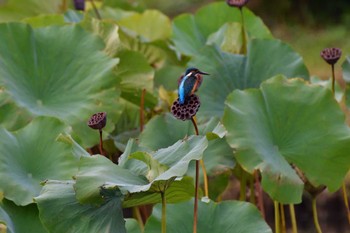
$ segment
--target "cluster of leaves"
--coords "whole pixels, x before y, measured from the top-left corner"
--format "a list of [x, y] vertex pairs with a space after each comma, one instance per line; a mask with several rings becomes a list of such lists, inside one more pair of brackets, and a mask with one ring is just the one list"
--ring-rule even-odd
[[[0, 9], [0, 78], [0, 190], [4, 198], [0, 207], [0, 222], [6, 224], [8, 232], [140, 232], [137, 222], [131, 219], [124, 220], [122, 209], [161, 202], [161, 193], [165, 193], [168, 206], [168, 232], [192, 232], [192, 206], [186, 202], [194, 196], [192, 161], [203, 159], [211, 176], [215, 177], [233, 169], [237, 163], [249, 174], [259, 169], [262, 177], [262, 186], [272, 199], [284, 203], [300, 203], [305, 183], [290, 165], [297, 166], [314, 187], [326, 185], [332, 192], [339, 188], [349, 167], [350, 132], [344, 121], [345, 116], [328, 88], [308, 81], [309, 75], [301, 57], [286, 44], [274, 38], [260, 19], [247, 9], [243, 9], [248, 40], [246, 54], [238, 54], [245, 46], [239, 9], [229, 7], [223, 2], [212, 3], [200, 9], [194, 14], [183, 14], [172, 20], [157, 10], [134, 11], [106, 1], [98, 9], [103, 20], [96, 19], [93, 10], [83, 13], [65, 8], [59, 0], [50, 2], [12, 0]], [[199, 229], [209, 227], [203, 223], [211, 222], [211, 232], [272, 232], [255, 207], [249, 203], [234, 201], [213, 202], [199, 204]], [[197, 114], [201, 136], [186, 136], [194, 134], [190, 123], [179, 121], [168, 113], [172, 102], [176, 97], [177, 79], [187, 66], [193, 66], [212, 74], [204, 80], [198, 94], [201, 99], [201, 108]], [[98, 134], [85, 125], [89, 116], [98, 111], [107, 112], [108, 120], [104, 132], [106, 142], [111, 142], [106, 152], [121, 155], [116, 162], [99, 155], [91, 155], [84, 150], [98, 144]], [[160, 232], [160, 208], [156, 204], [143, 232]], [[140, 104], [143, 91], [147, 125], [143, 133], [139, 132]], [[344, 64], [344, 75], [350, 80], [350, 57]], [[225, 184], [212, 191], [210, 196], [219, 196], [224, 190]], [[218, 176], [227, 183], [228, 176]]]

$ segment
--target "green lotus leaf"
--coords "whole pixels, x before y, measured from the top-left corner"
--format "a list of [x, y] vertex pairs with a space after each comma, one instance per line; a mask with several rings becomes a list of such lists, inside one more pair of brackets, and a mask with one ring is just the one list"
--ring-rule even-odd
[[64, 13], [64, 18], [65, 22], [70, 23], [78, 23], [83, 20], [84, 16], [84, 13], [83, 13], [79, 11], [75, 11], [70, 9], [68, 10]]
[[69, 146], [55, 141], [57, 136], [66, 129], [66, 126], [58, 120], [54, 118], [39, 117], [35, 119], [27, 126], [15, 132], [10, 132], [0, 127], [0, 177], [0, 188], [4, 193], [5, 198], [13, 201], [18, 205], [26, 205], [32, 202], [32, 198], [40, 193], [42, 188], [40, 182], [49, 179], [65, 179], [70, 177], [77, 172], [77, 159], [71, 154], [71, 150]]
[[98, 38], [86, 32], [78, 26], [54, 26], [34, 29], [28, 25], [21, 23], [0, 24], [0, 34], [3, 35], [0, 39], [0, 64], [2, 68], [0, 71], [0, 83], [18, 105], [25, 108], [33, 114], [38, 115], [54, 116], [70, 123], [81, 121], [81, 116], [87, 114], [96, 107], [95, 101], [100, 100], [99, 97], [100, 88], [104, 86], [104, 83], [109, 81], [107, 77], [118, 61], [110, 58], [100, 51], [104, 48], [103, 42]]
[[74, 185], [76, 192], [76, 196], [80, 203], [88, 203], [95, 202], [97, 203], [102, 201], [101, 197], [100, 192], [102, 186], [112, 184], [112, 186], [117, 186], [121, 189], [125, 191], [134, 192], [143, 191], [143, 189], [147, 190], [148, 183], [146, 178], [141, 177], [136, 175], [129, 170], [128, 170], [116, 165], [108, 159], [103, 156], [96, 155], [89, 157], [82, 157], [80, 161], [79, 172], [75, 177], [77, 183]]
[[94, 18], [87, 15], [82, 19], [84, 20], [80, 22], [80, 25], [85, 29], [92, 32], [97, 35], [101, 37], [104, 41], [106, 45], [105, 49], [104, 50], [108, 55], [112, 57], [116, 55], [121, 46], [121, 43], [119, 35], [119, 28], [116, 23], [106, 20], [99, 20]]
[[[186, 121], [184, 122], [176, 119], [169, 114], [157, 116], [152, 118], [145, 127], [144, 131], [141, 134], [139, 139], [141, 147], [150, 148], [148, 149], [156, 150], [170, 146], [180, 138], [183, 138], [194, 133], [194, 127], [190, 121]], [[203, 158], [209, 173], [215, 172], [218, 170], [234, 167], [233, 153], [232, 150], [224, 138], [220, 138], [227, 132], [219, 122], [218, 118], [212, 118], [206, 122], [199, 122], [198, 126], [200, 135], [205, 134], [209, 140], [208, 148], [205, 150]], [[192, 166], [189, 173], [193, 175], [194, 173], [194, 169]], [[145, 169], [143, 165], [141, 169]]]
[[[222, 2], [218, 3], [212, 3], [198, 10], [195, 15], [185, 14], [176, 17], [173, 22], [173, 33], [172, 38], [178, 51], [184, 54], [192, 56], [197, 56], [201, 49], [205, 46], [207, 39], [212, 33], [216, 32], [226, 23], [236, 22], [241, 23], [241, 16], [239, 10], [235, 8], [228, 7], [226, 3]], [[272, 38], [271, 34], [260, 18], [255, 16], [251, 11], [246, 8], [243, 9], [246, 29], [250, 38]], [[220, 35], [224, 37], [224, 34]]]
[[92, 205], [81, 205], [76, 199], [72, 181], [47, 181], [41, 193], [35, 200], [37, 202], [40, 214], [40, 219], [48, 230], [53, 233], [60, 233], [64, 232], [71, 233], [109, 232], [114, 233], [126, 233], [125, 224], [121, 205], [123, 198], [119, 191], [111, 191], [104, 193], [104, 201], [100, 206]]
[[[145, 57], [141, 53], [133, 51], [126, 51], [128, 50], [117, 53], [121, 60], [119, 64], [118, 63], [118, 68], [115, 74], [120, 77], [121, 81], [120, 85], [122, 90], [128, 91], [132, 91], [145, 89], [149, 92], [153, 90], [153, 80], [154, 72], [152, 68], [148, 63]], [[130, 64], [135, 64], [131, 70], [130, 68]]]
[[227, 132], [227, 139], [231, 147], [236, 150], [235, 158], [245, 170], [251, 173], [256, 169], [260, 170], [262, 174], [262, 187], [274, 200], [284, 203], [300, 203], [304, 184], [290, 164], [300, 169], [313, 186], [326, 185], [331, 192], [339, 188], [350, 165], [350, 158], [348, 154], [350, 147], [350, 132], [345, 123], [344, 115], [329, 89], [316, 85], [309, 84], [301, 79], [287, 79], [281, 75], [261, 83], [260, 89], [253, 89], [242, 91], [236, 90], [227, 98], [225, 112], [223, 120]]
[[240, 53], [241, 49], [243, 45], [243, 36], [241, 26], [241, 24], [237, 23], [229, 22], [231, 23], [226, 23], [216, 32], [210, 35], [206, 43], [208, 45], [217, 45], [221, 50], [225, 52], [237, 54]]
[[187, 121], [183, 122], [178, 120], [170, 114], [165, 114], [163, 115], [155, 116], [146, 124], [144, 129], [139, 138], [140, 142], [140, 146], [146, 147], [155, 150], [167, 147], [173, 144], [180, 139], [185, 137], [189, 135], [194, 135], [194, 128], [191, 121]]
[[23, 127], [27, 124], [32, 120], [32, 116], [29, 112], [22, 108], [20, 108], [12, 101], [10, 96], [5, 92], [0, 89], [0, 122], [1, 126], [10, 131], [17, 130]]
[[58, 0], [47, 1], [35, 0], [7, 0], [9, 1], [2, 2], [0, 8], [0, 22], [13, 21], [20, 20], [24, 18], [35, 16], [41, 14], [59, 13], [62, 9], [62, 1]]
[[[258, 210], [251, 204], [246, 202], [230, 201], [225, 201], [217, 203], [210, 201], [209, 203], [199, 202], [198, 209], [198, 222], [197, 224], [198, 232], [224, 232], [247, 233], [272, 233], [272, 231], [262, 217]], [[168, 204], [166, 210], [166, 215], [167, 233], [188, 233], [193, 232], [193, 201], [191, 202], [187, 202], [175, 204]], [[148, 220], [145, 227], [145, 233], [156, 233], [160, 231], [161, 227], [161, 205], [157, 204], [154, 208], [151, 216]]]
[[191, 136], [186, 140], [177, 142], [173, 145], [167, 148], [161, 149], [150, 154], [158, 163], [168, 167], [167, 170], [154, 177], [152, 182], [147, 181], [146, 177], [150, 169], [154, 169], [149, 165], [147, 160], [143, 161], [136, 160], [132, 158], [132, 154], [128, 156], [127, 161], [122, 162], [122, 167], [114, 164], [103, 156], [96, 156], [81, 158], [79, 172], [76, 176], [76, 183], [75, 187], [77, 199], [83, 203], [102, 201], [99, 192], [102, 187], [109, 189], [113, 189], [117, 187], [121, 190], [132, 193], [144, 191], [148, 191], [156, 181], [161, 185], [165, 182], [172, 180], [176, 177], [182, 177], [186, 172], [190, 162], [193, 160], [199, 160], [202, 156], [204, 151], [207, 146], [207, 141], [205, 137]]
[[140, 228], [140, 226], [136, 219], [131, 218], [129, 219], [125, 219], [126, 222], [125, 225], [127, 233], [142, 233], [142, 232]]
[[[277, 40], [263, 39], [253, 39], [248, 44], [247, 56], [236, 55], [222, 52], [214, 47], [206, 47], [190, 61], [189, 66], [196, 67], [211, 74], [209, 76], [205, 76], [201, 87], [198, 92], [201, 102], [201, 109], [197, 114], [198, 118], [210, 116], [222, 116], [224, 107], [224, 102], [229, 93], [236, 89], [241, 89], [257, 87], [265, 80], [279, 74], [282, 74], [288, 77], [297, 77], [308, 78], [308, 72], [300, 55], [293, 51], [291, 47]], [[267, 55], [269, 59], [265, 59]]]
[[42, 233], [46, 233], [48, 232], [44, 227], [40, 221], [39, 216], [38, 208], [35, 204], [31, 204], [26, 206], [17, 206], [12, 202], [4, 199], [0, 205], [0, 223], [3, 222], [7, 227], [7, 233], [24, 233], [29, 232]]
[[[185, 176], [180, 180], [176, 180], [170, 183], [169, 182], [170, 186], [166, 189], [165, 193], [166, 203], [176, 203], [186, 201], [190, 199], [194, 196], [194, 183], [192, 177]], [[154, 182], [148, 191], [129, 194], [123, 203], [123, 207], [125, 208], [147, 204], [154, 204], [162, 202], [161, 197], [159, 191], [158, 182]]]
[[31, 25], [34, 29], [35, 28], [50, 26], [55, 25], [62, 26], [66, 24], [65, 20], [63, 15], [55, 14], [51, 15], [41, 15], [29, 18], [26, 18], [22, 21], [24, 22]]
[[119, 19], [117, 24], [135, 33], [140, 36], [143, 41], [152, 41], [166, 39], [170, 38], [171, 30], [171, 26], [170, 19], [165, 15], [158, 11], [154, 10], [145, 10], [142, 14], [136, 13], [128, 17], [122, 18], [120, 21]]
[[87, 151], [78, 144], [70, 135], [66, 133], [62, 133], [57, 136], [57, 141], [64, 143], [65, 143], [70, 146], [71, 146], [72, 152], [72, 154], [76, 156], [76, 158], [85, 157], [89, 157], [90, 155]]

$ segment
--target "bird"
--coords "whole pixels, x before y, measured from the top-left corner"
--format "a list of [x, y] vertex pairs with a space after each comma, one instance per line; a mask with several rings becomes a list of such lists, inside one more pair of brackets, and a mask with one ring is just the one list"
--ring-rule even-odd
[[178, 94], [179, 100], [179, 104], [182, 105], [185, 103], [186, 99], [197, 91], [200, 86], [202, 82], [203, 75], [209, 75], [208, 73], [200, 71], [199, 69], [192, 67], [186, 70], [185, 74], [180, 77], [179, 80]]

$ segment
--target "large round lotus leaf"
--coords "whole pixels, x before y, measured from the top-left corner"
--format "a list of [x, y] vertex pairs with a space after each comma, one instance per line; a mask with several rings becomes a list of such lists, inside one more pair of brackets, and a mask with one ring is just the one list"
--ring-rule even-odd
[[301, 79], [287, 79], [281, 75], [262, 83], [260, 89], [253, 89], [242, 91], [236, 90], [227, 98], [225, 112], [223, 120], [227, 131], [227, 139], [232, 148], [236, 149], [236, 158], [243, 168], [251, 173], [256, 169], [261, 170], [263, 189], [275, 200], [285, 203], [297, 203], [301, 201], [303, 183], [290, 164], [292, 164], [299, 168], [311, 183], [315, 186], [326, 185], [331, 192], [338, 189], [350, 167], [350, 131], [346, 124], [344, 115], [329, 89], [316, 85], [309, 84]]
[[116, 60], [109, 58], [101, 51], [104, 47], [103, 42], [98, 38], [86, 32], [78, 26], [56, 26], [33, 29], [28, 25], [21, 23], [10, 23], [0, 25], [0, 65], [0, 83], [19, 106], [26, 108], [35, 115], [43, 115], [54, 116], [69, 122], [76, 121], [86, 114], [89, 109], [93, 109], [95, 105], [94, 101], [98, 96], [100, 89], [108, 80], [106, 76], [116, 64]]
[[39, 213], [36, 204], [32, 204], [25, 206], [16, 206], [13, 202], [3, 199], [0, 205], [0, 223], [5, 223], [7, 229], [7, 233], [25, 233], [30, 232], [41, 233], [45, 233], [49, 232], [44, 228], [39, 218]]
[[[76, 176], [76, 181], [75, 188], [78, 200], [83, 203], [96, 202], [100, 202], [100, 187], [103, 186], [106, 188], [114, 188], [118, 187], [121, 190], [133, 193], [148, 191], [157, 181], [160, 184], [175, 177], [180, 177], [184, 176], [191, 161], [201, 159], [207, 146], [207, 141], [205, 137], [197, 136], [192, 136], [185, 140], [176, 142], [175, 144], [167, 148], [161, 149], [152, 153], [140, 152], [136, 152], [132, 154], [124, 154], [119, 161], [121, 165], [116, 165], [104, 157], [100, 156], [87, 157], [81, 158], [79, 172]], [[136, 160], [136, 164], [131, 162]]]
[[257, 87], [265, 80], [279, 74], [282, 74], [288, 77], [301, 77], [307, 79], [308, 75], [307, 69], [303, 63], [302, 57], [292, 50], [292, 48], [279, 40], [261, 39], [253, 39], [248, 44], [247, 56], [236, 55], [223, 52], [214, 47], [206, 47], [196, 56], [190, 61], [189, 66], [196, 67], [211, 74], [209, 76], [205, 76], [202, 85], [199, 90], [198, 94], [202, 103], [201, 108], [197, 115], [198, 117], [215, 116], [222, 116], [224, 107], [224, 102], [229, 93], [236, 89], [241, 89]]
[[4, 193], [5, 198], [13, 201], [18, 205], [26, 205], [32, 202], [32, 198], [39, 194], [42, 187], [39, 183], [47, 179], [65, 179], [71, 177], [77, 170], [77, 161], [71, 153], [71, 149], [69, 145], [55, 141], [57, 136], [64, 131], [66, 126], [55, 118], [46, 118], [38, 117], [23, 129], [13, 133], [1, 128], [0, 129], [0, 188]]
[[0, 8], [0, 22], [8, 21], [12, 21], [19, 20], [24, 18], [47, 13], [59, 13], [62, 9], [62, 1], [60, 0], [43, 1], [39, 0], [7, 0], [5, 1], [1, 1]]
[[166, 39], [170, 36], [171, 30], [171, 26], [170, 19], [165, 15], [158, 11], [154, 10], [145, 10], [142, 14], [136, 13], [128, 17], [126, 17], [118, 21], [118, 25], [126, 28], [141, 36], [145, 41], [152, 41], [157, 40]]
[[121, 233], [126, 233], [125, 224], [121, 205], [123, 197], [119, 191], [107, 191], [103, 193], [104, 197], [104, 202], [100, 205], [85, 205], [81, 204], [76, 200], [73, 186], [74, 182], [70, 181], [47, 181], [41, 194], [34, 199], [37, 202], [40, 214], [40, 219], [48, 230], [52, 233], [94, 233], [98, 232]]
[[[199, 202], [198, 209], [198, 215], [197, 232], [226, 233], [272, 233], [272, 231], [262, 217], [258, 210], [250, 203], [234, 201], [226, 201], [219, 203], [215, 203], [211, 201], [209, 203]], [[166, 207], [166, 215], [167, 233], [191, 233], [193, 225], [193, 201], [176, 204], [168, 204]], [[147, 222], [145, 228], [145, 233], [156, 233], [160, 232], [161, 226], [161, 205], [156, 205], [153, 210], [152, 215]]]
[[[220, 29], [225, 23], [234, 22], [241, 23], [241, 16], [239, 10], [236, 8], [228, 7], [227, 3], [221, 2], [219, 3], [213, 3], [206, 6], [197, 11], [196, 15], [184, 14], [176, 17], [173, 22], [173, 33], [172, 38], [178, 51], [186, 55], [197, 56], [197, 54], [206, 43], [209, 36]], [[272, 38], [271, 34], [260, 18], [255, 16], [251, 11], [246, 8], [242, 11], [244, 12], [245, 24], [248, 35], [252, 38]]]

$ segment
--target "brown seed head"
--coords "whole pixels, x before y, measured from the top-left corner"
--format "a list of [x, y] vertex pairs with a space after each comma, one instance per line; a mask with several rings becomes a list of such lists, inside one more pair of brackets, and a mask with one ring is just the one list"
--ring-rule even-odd
[[341, 49], [337, 48], [326, 48], [322, 50], [320, 54], [321, 56], [328, 64], [333, 65], [338, 61], [342, 54], [342, 53]]
[[247, 4], [249, 0], [226, 0], [226, 2], [229, 6], [242, 8], [243, 6]]
[[194, 116], [195, 116], [200, 106], [200, 101], [198, 96], [194, 94], [193, 94], [187, 99], [186, 99], [185, 103], [181, 105], [179, 102], [179, 99], [175, 100], [171, 108], [171, 111], [174, 116], [178, 119], [185, 120], [189, 120]]
[[94, 129], [98, 129], [100, 130], [105, 127], [106, 123], [106, 112], [100, 112], [93, 114], [90, 118], [87, 124], [88, 124], [88, 126]]

